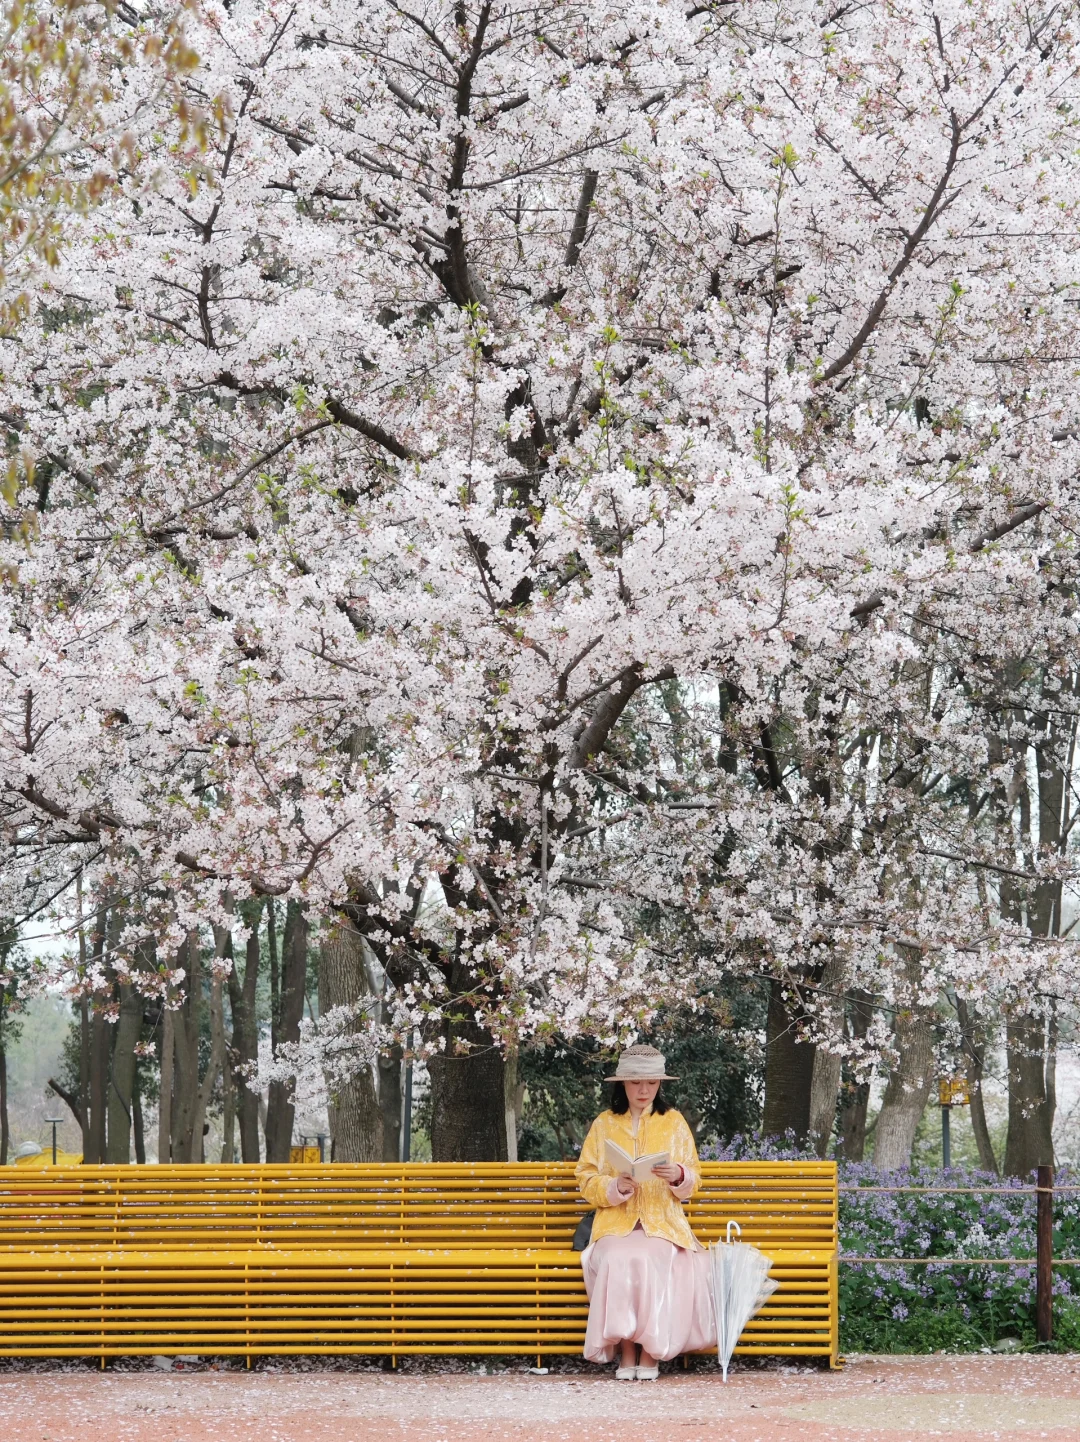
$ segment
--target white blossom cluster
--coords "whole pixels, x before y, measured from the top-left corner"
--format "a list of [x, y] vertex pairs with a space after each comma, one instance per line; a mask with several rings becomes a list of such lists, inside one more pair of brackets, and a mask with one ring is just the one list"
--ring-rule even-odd
[[[1080, 276], [1076, 5], [1012, 0], [740, 0], [414, 0], [237, 0], [203, 7], [190, 101], [225, 96], [223, 132], [202, 150], [169, 113], [141, 135], [141, 166], [128, 185], [80, 222], [32, 317], [0, 344], [8, 448], [26, 462], [5, 503], [0, 713], [4, 912], [27, 917], [82, 877], [89, 894], [130, 900], [127, 946], [152, 933], [161, 969], [188, 929], [251, 894], [301, 898], [317, 918], [347, 909], [396, 987], [398, 1035], [467, 998], [498, 1040], [621, 1031], [737, 970], [813, 979], [804, 1002], [856, 984], [891, 1004], [931, 1003], [943, 988], [1011, 1001], [1077, 993], [1075, 942], [1032, 921], [1041, 896], [1067, 897], [1077, 689], [1076, 540], [1080, 498], [1075, 336]], [[1064, 776], [1056, 842], [1021, 805], [1042, 765]], [[345, 1025], [324, 1029], [336, 1045], [368, 1046]]]

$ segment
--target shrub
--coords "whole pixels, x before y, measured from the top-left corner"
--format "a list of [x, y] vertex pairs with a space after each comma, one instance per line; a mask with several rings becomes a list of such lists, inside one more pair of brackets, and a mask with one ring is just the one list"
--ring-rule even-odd
[[[840, 1194], [841, 1257], [979, 1258], [988, 1261], [1035, 1257], [1036, 1198], [1029, 1184], [974, 1170], [921, 1167], [882, 1175], [869, 1164], [840, 1163], [840, 1185], [855, 1188]], [[844, 1350], [874, 1352], [927, 1352], [941, 1350], [976, 1350], [1012, 1336], [1029, 1346], [1035, 1343], [1035, 1267], [925, 1262], [913, 1267], [882, 1263], [840, 1264], [841, 1345]], [[1080, 1350], [1080, 1267], [1054, 1271], [1055, 1350]], [[1054, 1258], [1080, 1258], [1080, 1192], [1064, 1192], [1055, 1198]], [[738, 1137], [723, 1148], [708, 1153], [717, 1160], [798, 1158], [802, 1154], [790, 1144], [761, 1143]], [[869, 1189], [881, 1186], [995, 1188], [994, 1193], [877, 1192]], [[1063, 1168], [1056, 1177], [1059, 1186], [1076, 1185], [1076, 1176]]]

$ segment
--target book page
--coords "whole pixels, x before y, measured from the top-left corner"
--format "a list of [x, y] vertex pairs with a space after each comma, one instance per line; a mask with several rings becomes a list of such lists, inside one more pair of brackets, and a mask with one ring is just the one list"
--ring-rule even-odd
[[653, 1168], [657, 1166], [666, 1165], [669, 1160], [669, 1155], [666, 1151], [636, 1159], [633, 1162], [631, 1175], [635, 1181], [640, 1183], [651, 1177]]
[[607, 1165], [612, 1168], [616, 1175], [623, 1176], [628, 1176], [632, 1174], [633, 1164], [633, 1158], [615, 1142], [609, 1139], [605, 1141], [605, 1160]]
[[634, 1158], [616, 1143], [610, 1140], [605, 1140], [605, 1163], [619, 1176], [631, 1176], [635, 1182], [641, 1183], [651, 1176], [653, 1167], [667, 1164], [669, 1160], [669, 1153], [665, 1152]]

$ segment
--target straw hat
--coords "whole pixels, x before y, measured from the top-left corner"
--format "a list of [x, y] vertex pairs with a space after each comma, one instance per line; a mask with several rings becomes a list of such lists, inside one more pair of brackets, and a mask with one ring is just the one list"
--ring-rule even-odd
[[679, 1079], [666, 1073], [664, 1056], [657, 1048], [647, 1045], [637, 1044], [624, 1049], [620, 1055], [615, 1074], [603, 1079], [610, 1082], [619, 1081], [658, 1081]]

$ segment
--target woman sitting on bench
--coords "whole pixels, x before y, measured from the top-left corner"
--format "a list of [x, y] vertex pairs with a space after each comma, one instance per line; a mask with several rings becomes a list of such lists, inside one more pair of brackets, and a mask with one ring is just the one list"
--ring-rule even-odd
[[[596, 1211], [590, 1243], [581, 1256], [590, 1304], [584, 1354], [591, 1362], [608, 1363], [619, 1353], [618, 1380], [652, 1380], [658, 1376], [658, 1361], [715, 1344], [707, 1253], [695, 1239], [680, 1205], [699, 1185], [698, 1159], [692, 1134], [683, 1116], [664, 1101], [659, 1086], [666, 1079], [664, 1056], [654, 1047], [635, 1045], [622, 1052], [614, 1076], [604, 1079], [614, 1083], [611, 1106], [594, 1121], [582, 1149], [575, 1173], [583, 1196]], [[619, 1156], [620, 1147], [630, 1160], [667, 1154], [635, 1182]]]

